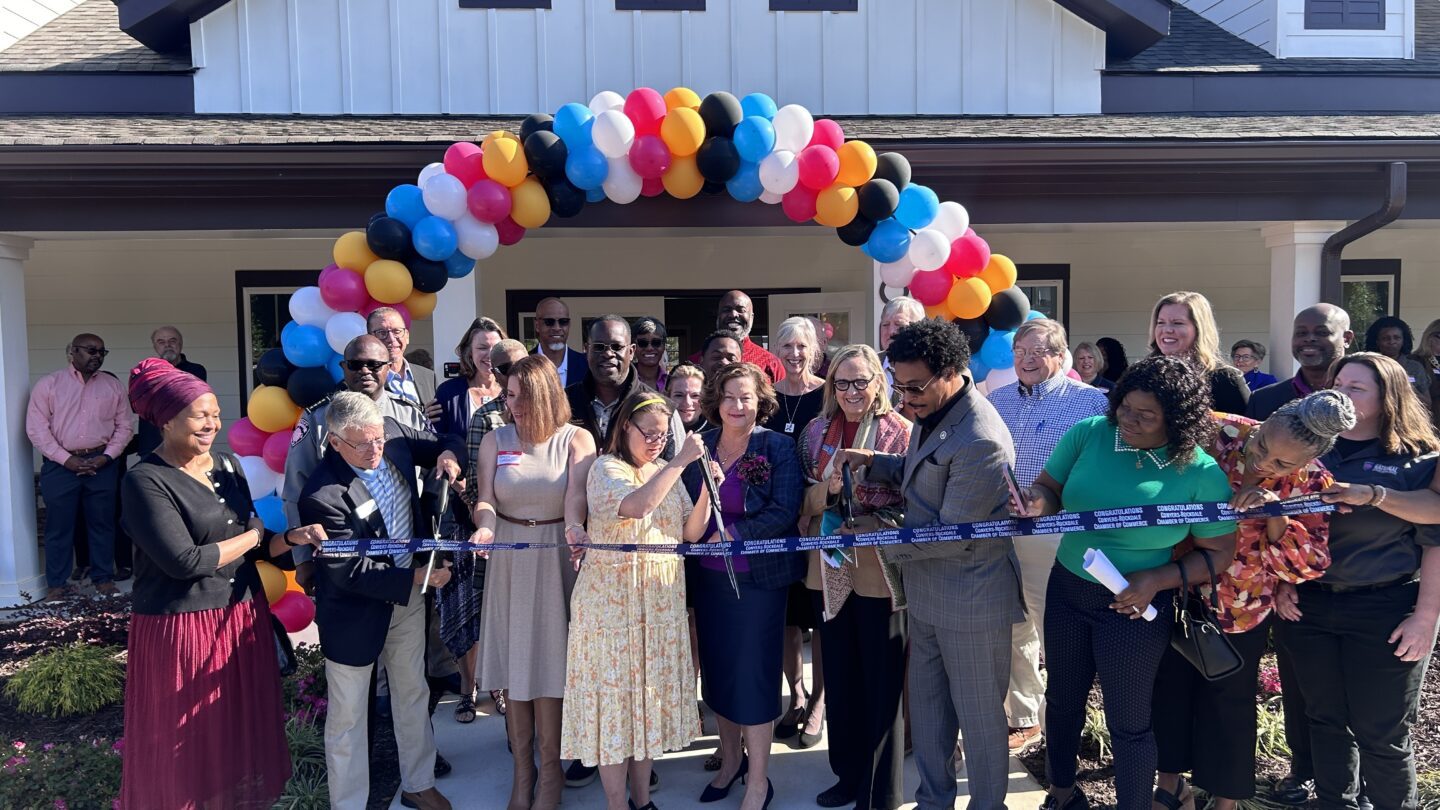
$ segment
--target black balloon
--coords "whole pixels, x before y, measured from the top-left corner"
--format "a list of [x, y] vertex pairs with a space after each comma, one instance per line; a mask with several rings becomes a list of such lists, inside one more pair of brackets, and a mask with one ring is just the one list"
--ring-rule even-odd
[[270, 386], [285, 386], [289, 378], [296, 367], [287, 360], [281, 348], [272, 348], [261, 355], [256, 365], [254, 375], [255, 379], [258, 384]]
[[525, 156], [531, 170], [536, 176], [543, 179], [553, 177], [563, 177], [568, 153], [568, 149], [560, 138], [551, 131], [541, 130], [529, 135], [523, 142]]
[[366, 231], [367, 244], [373, 253], [383, 259], [404, 259], [412, 249], [410, 229], [400, 220], [385, 215], [372, 220]]
[[699, 111], [708, 136], [721, 136], [727, 138], [731, 137], [735, 128], [743, 119], [743, 112], [739, 100], [729, 92], [719, 91], [706, 96], [700, 104]]
[[584, 191], [575, 186], [564, 176], [549, 179], [543, 183], [550, 203], [552, 213], [558, 218], [567, 218], [576, 216], [583, 208], [586, 202], [586, 195]]
[[857, 214], [849, 223], [836, 229], [838, 236], [845, 244], [856, 247], [864, 245], [868, 240], [875, 227], [875, 223], [863, 215]]
[[977, 318], [956, 318], [952, 321], [966, 337], [972, 356], [978, 353], [982, 345], [989, 335], [990, 328], [984, 316]]
[[984, 318], [992, 328], [1001, 331], [1009, 331], [1017, 328], [1026, 321], [1030, 312], [1030, 303], [1024, 293], [1017, 287], [1013, 286], [994, 294]]
[[903, 188], [911, 182], [912, 172], [908, 159], [899, 153], [888, 152], [877, 155], [877, 167], [873, 177], [877, 179], [884, 179], [892, 183], [898, 188]]
[[858, 192], [859, 214], [875, 223], [893, 216], [899, 201], [899, 190], [895, 184], [886, 179], [872, 179], [860, 187]]
[[301, 408], [309, 408], [323, 399], [335, 390], [336, 386], [328, 368], [322, 367], [298, 368], [290, 376], [285, 387], [293, 402]]
[[429, 260], [416, 254], [406, 263], [411, 275], [414, 289], [426, 293], [435, 293], [443, 289], [449, 278], [445, 263]]
[[372, 215], [367, 224], [367, 228], [377, 220], [388, 216], [386, 212], [382, 211], [376, 213]]
[[718, 195], [727, 193], [727, 187], [725, 183], [710, 181], [705, 181], [702, 186], [701, 192], [708, 195]]
[[732, 140], [728, 137], [712, 136], [703, 142], [696, 154], [696, 165], [702, 176], [708, 181], [718, 183], [726, 183], [735, 176], [740, 167], [741, 159]]
[[539, 131], [553, 131], [553, 116], [543, 113], [535, 113], [528, 116], [522, 121], [519, 132], [519, 136], [522, 143], [532, 134]]

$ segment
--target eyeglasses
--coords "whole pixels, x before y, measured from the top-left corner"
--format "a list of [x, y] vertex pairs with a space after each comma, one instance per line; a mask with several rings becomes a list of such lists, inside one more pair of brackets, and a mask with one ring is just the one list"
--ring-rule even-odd
[[87, 353], [91, 356], [107, 357], [110, 352], [108, 349], [81, 345], [73, 347], [75, 351], [82, 351]]
[[631, 426], [642, 436], [645, 443], [652, 446], [661, 444], [668, 440], [671, 434], [668, 430], [654, 434], [648, 432], [632, 424]]
[[928, 387], [939, 375], [935, 374], [923, 384], [918, 386], [896, 383], [891, 386], [893, 390], [905, 396], [917, 396], [923, 394]]
[[588, 344], [587, 348], [590, 353], [600, 355], [610, 352], [618, 355], [623, 353], [629, 347], [625, 344], [614, 342], [609, 343], [597, 342], [593, 342]]
[[865, 378], [853, 380], [848, 380], [836, 378], [833, 383], [835, 390], [843, 392], [853, 389], [859, 391], [867, 390], [874, 380], [873, 378]]
[[373, 372], [377, 372], [386, 367], [389, 363], [382, 361], [368, 360], [348, 360], [343, 363], [347, 369], [353, 372], [359, 372], [363, 370], [367, 370]]
[[503, 376], [510, 377], [510, 373], [515, 361], [507, 361], [499, 364], [492, 364], [493, 371]]
[[1255, 360], [1257, 359], [1256, 355], [1245, 353], [1236, 353], [1231, 356], [1233, 361], [1239, 362]]
[[651, 339], [643, 338], [637, 338], [633, 345], [643, 349], [660, 349], [665, 347], [666, 341], [662, 338], [655, 338]]
[[353, 449], [359, 451], [367, 449], [374, 450], [383, 450], [385, 442], [384, 437], [380, 438], [368, 440], [357, 443], [348, 441], [345, 437], [336, 431], [330, 435], [333, 435], [342, 442]]
[[394, 329], [378, 329], [369, 333], [373, 336], [383, 341], [388, 338], [399, 338], [404, 336], [409, 330], [403, 327]]
[[566, 327], [570, 326], [571, 320], [569, 317], [554, 318], [546, 317], [546, 318], [537, 318], [545, 327], [553, 327], [557, 326]]
[[1060, 354], [1058, 350], [1051, 348], [1028, 350], [1021, 348], [1015, 348], [1012, 353], [1015, 360], [1019, 361], [1023, 361], [1029, 357], [1033, 357], [1039, 359], [1056, 356]]

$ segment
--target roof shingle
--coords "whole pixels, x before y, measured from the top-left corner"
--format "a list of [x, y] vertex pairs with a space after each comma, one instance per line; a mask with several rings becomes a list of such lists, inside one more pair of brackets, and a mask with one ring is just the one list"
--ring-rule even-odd
[[120, 30], [117, 7], [109, 0], [86, 0], [79, 5], [36, 30], [0, 53], [0, 72], [187, 72], [193, 69], [188, 57], [156, 53]]

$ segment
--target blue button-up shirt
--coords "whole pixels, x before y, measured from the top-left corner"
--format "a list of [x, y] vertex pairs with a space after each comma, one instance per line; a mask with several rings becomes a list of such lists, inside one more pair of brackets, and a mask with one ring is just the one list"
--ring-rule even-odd
[[1108, 412], [1108, 399], [1103, 391], [1072, 379], [1062, 373], [1032, 387], [1026, 387], [1017, 381], [989, 393], [989, 399], [1009, 429], [1015, 449], [1015, 473], [1018, 484], [1024, 488], [1030, 487], [1043, 469], [1055, 447], [1067, 431], [1081, 420]]
[[404, 370], [402, 374], [398, 374], [387, 367], [386, 372], [385, 389], [389, 392], [423, 407], [410, 365], [407, 361], [404, 365]]

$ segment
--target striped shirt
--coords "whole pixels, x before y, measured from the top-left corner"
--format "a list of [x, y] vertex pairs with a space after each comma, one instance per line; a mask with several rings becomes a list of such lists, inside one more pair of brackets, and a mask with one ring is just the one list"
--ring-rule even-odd
[[1070, 428], [1083, 419], [1108, 413], [1108, 399], [1103, 391], [1070, 378], [1062, 373], [1032, 387], [1026, 387], [1017, 381], [991, 392], [988, 398], [1010, 431], [1015, 449], [1015, 473], [1018, 484], [1023, 488], [1030, 487], [1043, 469], [1055, 447]]

